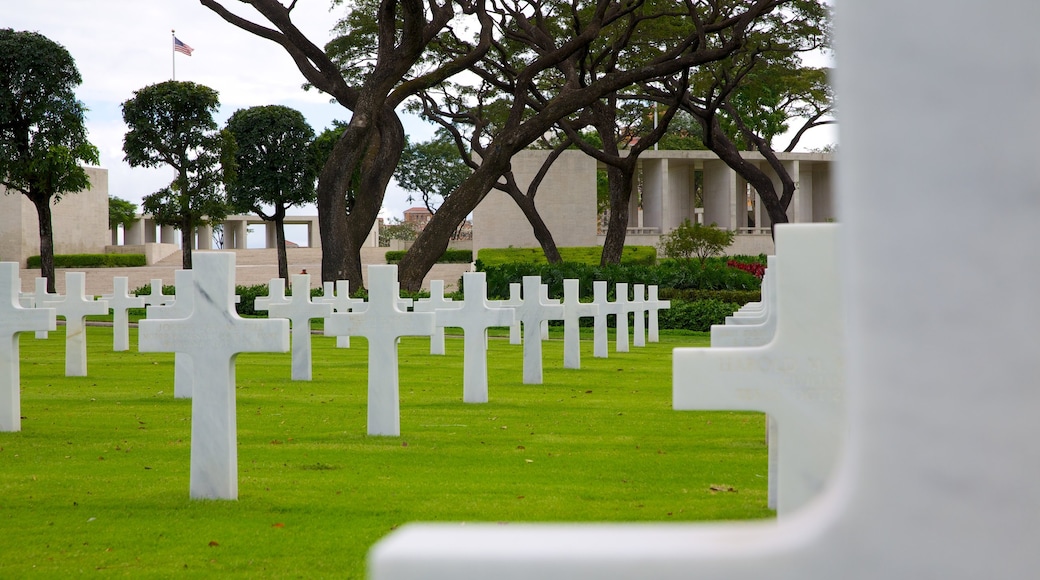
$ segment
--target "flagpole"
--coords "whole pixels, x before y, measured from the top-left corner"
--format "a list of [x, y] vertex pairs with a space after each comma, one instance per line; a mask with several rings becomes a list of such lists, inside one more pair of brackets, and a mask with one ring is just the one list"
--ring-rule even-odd
[[176, 81], [175, 66], [175, 60], [176, 62], [175, 53], [175, 30], [171, 29], [171, 54], [172, 76], [171, 80]]

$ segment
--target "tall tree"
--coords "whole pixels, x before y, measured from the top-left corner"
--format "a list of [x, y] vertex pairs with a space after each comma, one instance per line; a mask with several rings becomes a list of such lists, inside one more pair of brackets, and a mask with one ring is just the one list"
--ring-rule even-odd
[[86, 107], [75, 98], [74, 90], [82, 80], [73, 58], [64, 47], [35, 32], [17, 32], [9, 28], [0, 30], [0, 181], [8, 190], [21, 192], [33, 203], [37, 214], [40, 240], [41, 276], [46, 278], [48, 291], [55, 292], [54, 249], [51, 204], [59, 202], [64, 194], [89, 189], [91, 184], [81, 163], [98, 164], [98, 150], [88, 141], [84, 120]]
[[228, 119], [227, 128], [235, 139], [236, 151], [237, 178], [228, 188], [228, 198], [232, 210], [253, 212], [266, 221], [273, 222], [276, 230], [279, 277], [289, 280], [285, 240], [284, 220], [290, 207], [311, 203], [315, 200], [315, 186], [316, 172], [310, 152], [315, 133], [299, 111], [284, 106], [272, 105], [238, 110]]
[[193, 234], [198, 226], [222, 221], [229, 211], [223, 186], [235, 177], [234, 138], [226, 131], [219, 131], [213, 115], [219, 108], [218, 92], [208, 87], [187, 81], [167, 81], [136, 90], [133, 97], [122, 104], [123, 117], [129, 129], [124, 138], [125, 160], [133, 167], [157, 167], [169, 164], [175, 171], [175, 176], [170, 186], [144, 197], [143, 206], [145, 212], [152, 214], [157, 224], [177, 227], [181, 230], [182, 262], [184, 270], [192, 267]]
[[[358, 0], [351, 2], [334, 1], [350, 10], [337, 29], [341, 37], [323, 49], [308, 40], [291, 19], [295, 1], [287, 6], [276, 0], [251, 0], [250, 4], [272, 27], [258, 24], [227, 9], [220, 0], [200, 0], [203, 4], [228, 22], [252, 34], [281, 45], [292, 58], [310, 86], [327, 94], [353, 114], [318, 175], [317, 204], [322, 245], [322, 280], [347, 279], [353, 288], [362, 288], [360, 249], [378, 216], [386, 189], [405, 143], [404, 129], [394, 109], [417, 91], [437, 83], [461, 71], [487, 49], [487, 42], [470, 43], [465, 51], [437, 61], [426, 58], [426, 47], [441, 34], [454, 35], [449, 24], [459, 15], [474, 14], [480, 19], [482, 0]], [[359, 181], [348, 210], [348, 193], [355, 178]], [[356, 40], [364, 51], [346, 45]]]
[[[788, 130], [788, 122], [797, 117], [803, 118], [803, 123], [785, 150], [792, 150], [806, 130], [833, 122], [833, 101], [825, 70], [803, 66], [800, 54], [830, 49], [830, 8], [823, 0], [795, 0], [784, 10], [773, 13], [758, 23], [740, 50], [708, 67], [704, 67], [688, 85], [681, 85], [666, 77], [643, 85], [643, 90], [661, 100], [671, 101], [678, 96], [682, 108], [693, 116], [701, 126], [705, 146], [712, 151], [755, 189], [771, 221], [771, 225], [788, 222], [787, 211], [797, 187], [796, 182], [776, 155], [772, 139]], [[741, 150], [758, 150], [780, 182], [779, 191], [768, 172], [743, 157]]]
[[[443, 204], [400, 263], [402, 288], [415, 289], [446, 247], [451, 232], [508, 170], [511, 157], [546, 133], [558, 120], [573, 114], [602, 97], [647, 79], [671, 75], [727, 57], [743, 44], [745, 33], [761, 16], [782, 8], [785, 0], [756, 0], [735, 5], [716, 3], [664, 3], [657, 6], [659, 17], [688, 19], [692, 24], [687, 34], [675, 37], [656, 55], [628, 68], [619, 68], [582, 85], [580, 62], [592, 43], [604, 33], [617, 38], [634, 38], [649, 19], [632, 18], [645, 2], [600, 0], [594, 4], [579, 1], [547, 3], [503, 0], [496, 3], [496, 30], [493, 47], [484, 59], [469, 68], [479, 79], [480, 85], [465, 92], [427, 99], [452, 107], [463, 118], [461, 108], [476, 108], [503, 101], [508, 111], [501, 124], [478, 126], [473, 133], [473, 151], [483, 150], [478, 168]], [[514, 50], [514, 43], [525, 46], [523, 51]]]
[[114, 233], [121, 224], [125, 229], [133, 224], [137, 219], [137, 205], [127, 200], [114, 196], [109, 196], [109, 228]]

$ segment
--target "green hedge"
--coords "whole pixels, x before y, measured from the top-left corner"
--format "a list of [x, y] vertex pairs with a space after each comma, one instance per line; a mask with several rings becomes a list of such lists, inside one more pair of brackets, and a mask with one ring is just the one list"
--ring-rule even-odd
[[605, 280], [608, 284], [608, 293], [612, 298], [616, 283], [658, 285], [660, 293], [666, 289], [688, 289], [740, 291], [757, 293], [760, 289], [761, 282], [757, 277], [736, 268], [727, 267], [721, 260], [709, 260], [703, 270], [698, 263], [664, 262], [657, 266], [627, 265], [594, 266], [572, 263], [555, 264], [510, 264], [498, 266], [485, 266], [489, 298], [508, 298], [510, 282], [521, 282], [523, 276], [540, 276], [545, 284], [549, 285], [550, 296], [556, 297], [563, 296], [563, 279], [579, 279], [579, 295], [586, 300], [593, 296], [593, 280]]
[[703, 332], [709, 332], [712, 324], [724, 324], [726, 317], [731, 315], [741, 306], [736, 303], [722, 301], [714, 299], [708, 299], [689, 302], [678, 300], [673, 300], [669, 309], [658, 311], [659, 329], [680, 329]]
[[[483, 248], [478, 253], [478, 270], [487, 267], [518, 263], [531, 264], [548, 264], [542, 248]], [[560, 247], [559, 252], [564, 263], [579, 263], [589, 265], [599, 265], [602, 251], [602, 247]], [[651, 246], [624, 246], [621, 260], [621, 264], [632, 264], [653, 265], [657, 263], [657, 250]]]
[[659, 288], [659, 298], [663, 300], [676, 300], [688, 302], [693, 302], [703, 300], [715, 300], [730, 303], [736, 303], [739, 307], [751, 302], [761, 301], [761, 290], [712, 290]]
[[[129, 267], [146, 266], [145, 254], [74, 254], [70, 255], [54, 255], [55, 268], [95, 268], [118, 267]], [[40, 255], [28, 257], [27, 262], [27, 268], [38, 268], [42, 265]]]
[[[438, 260], [438, 263], [469, 263], [473, 262], [472, 250], [452, 249], [447, 249]], [[388, 264], [395, 264], [399, 263], [406, 253], [406, 251], [391, 250], [386, 252], [385, 259]]]

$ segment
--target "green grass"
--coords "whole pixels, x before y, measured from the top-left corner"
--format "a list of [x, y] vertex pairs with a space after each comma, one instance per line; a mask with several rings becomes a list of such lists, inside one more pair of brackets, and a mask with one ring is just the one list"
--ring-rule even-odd
[[366, 433], [366, 342], [354, 337], [352, 349], [335, 349], [333, 338], [314, 337], [314, 381], [291, 382], [289, 354], [242, 354], [237, 361], [239, 501], [193, 501], [189, 499], [190, 402], [172, 398], [172, 354], [111, 352], [111, 327], [88, 327], [88, 377], [64, 377], [64, 332], [61, 326], [47, 341], [21, 336], [22, 432], [0, 434], [0, 577], [54, 576], [99, 570], [130, 576], [212, 575], [362, 578], [367, 549], [396, 527], [410, 521], [687, 521], [773, 517], [766, 507], [766, 452], [762, 414], [729, 412], [676, 412], [671, 409], [671, 348], [708, 345], [707, 334], [664, 335], [660, 344], [594, 360], [591, 341], [582, 341], [582, 371], [563, 369], [559, 328], [545, 345], [545, 385], [522, 385], [521, 349], [501, 339], [490, 340], [490, 403], [475, 405], [461, 403], [462, 338], [448, 336], [446, 357], [428, 356], [428, 339], [405, 338], [400, 345], [401, 438], [369, 437]]
[[[517, 263], [542, 264], [548, 263], [542, 248], [483, 248], [478, 251], [478, 258], [484, 266], [492, 266]], [[563, 262], [580, 263], [599, 266], [603, 247], [594, 246], [592, 247], [558, 247]], [[622, 264], [637, 264], [652, 265], [656, 263], [657, 257], [657, 249], [651, 246], [624, 246], [621, 260]]]

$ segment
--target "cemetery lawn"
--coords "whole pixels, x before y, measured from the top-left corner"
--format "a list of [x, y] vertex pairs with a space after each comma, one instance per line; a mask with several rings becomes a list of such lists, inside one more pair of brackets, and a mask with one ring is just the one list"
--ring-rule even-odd
[[364, 578], [366, 553], [372, 544], [405, 522], [694, 521], [774, 517], [766, 507], [767, 454], [763, 414], [740, 412], [678, 412], [672, 410], [671, 349], [678, 346], [708, 346], [708, 334], [662, 335], [662, 343], [615, 354], [612, 337], [610, 359], [593, 359], [591, 340], [582, 340], [582, 370], [562, 369], [561, 328], [544, 345], [544, 385], [522, 385], [522, 348], [497, 337], [489, 342], [489, 404], [462, 404], [462, 337], [448, 335], [446, 356], [428, 356], [428, 339], [406, 338], [400, 343], [401, 437], [366, 436], [367, 342], [355, 336], [350, 349], [334, 349], [334, 338], [313, 336], [313, 382], [290, 381], [290, 354], [244, 354], [237, 358], [238, 501], [193, 501], [189, 499], [190, 401], [173, 399], [173, 354], [136, 353], [136, 329], [131, 328], [131, 352], [113, 353], [111, 327], [88, 328], [88, 377], [64, 377], [64, 326], [43, 340], [21, 334], [22, 432], [0, 434], [0, 577], [53, 576], [98, 570], [133, 576], [208, 575]]

